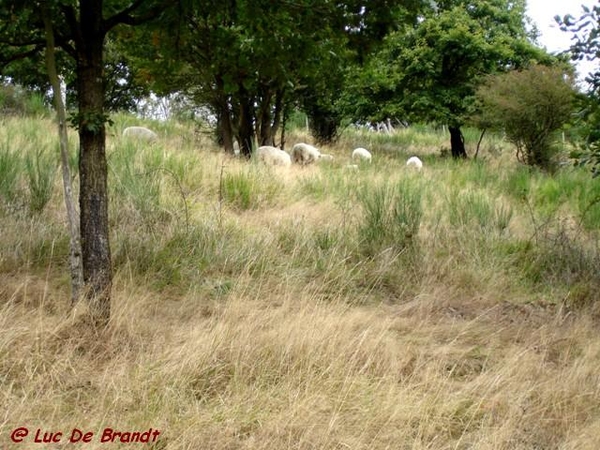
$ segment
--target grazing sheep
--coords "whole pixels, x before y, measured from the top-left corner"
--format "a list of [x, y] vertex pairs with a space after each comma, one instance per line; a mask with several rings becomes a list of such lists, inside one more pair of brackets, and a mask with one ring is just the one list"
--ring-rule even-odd
[[352, 159], [354, 160], [359, 159], [359, 160], [371, 162], [372, 158], [371, 154], [367, 149], [359, 147], [352, 151]]
[[267, 165], [276, 166], [280, 166], [289, 167], [291, 164], [291, 159], [290, 155], [286, 152], [275, 147], [269, 146], [262, 146], [257, 149], [256, 154], [259, 160]]
[[414, 156], [412, 157], [411, 157], [407, 160], [406, 165], [408, 167], [413, 167], [417, 169], [417, 170], [421, 170], [423, 166], [423, 164], [421, 160], [418, 157]]
[[320, 155], [319, 150], [315, 147], [311, 145], [303, 143], [298, 143], [293, 146], [291, 153], [293, 162], [303, 165], [307, 165], [313, 163], [319, 159]]
[[136, 126], [132, 126], [124, 129], [123, 133], [123, 137], [128, 137], [150, 142], [154, 142], [158, 139], [158, 135], [154, 132], [146, 127]]

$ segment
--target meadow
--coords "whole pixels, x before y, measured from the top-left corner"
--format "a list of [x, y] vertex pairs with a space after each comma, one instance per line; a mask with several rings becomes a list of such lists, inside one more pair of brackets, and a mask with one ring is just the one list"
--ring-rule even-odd
[[[519, 165], [510, 146], [498, 136], [487, 135], [477, 160], [457, 161], [439, 156], [449, 137], [442, 131], [423, 126], [400, 129], [392, 135], [345, 129], [338, 143], [322, 150], [335, 156], [333, 163], [307, 167], [271, 168], [222, 154], [207, 134], [182, 123], [146, 123], [161, 136], [153, 145], [121, 139], [122, 128], [140, 123], [130, 116], [118, 114], [108, 132], [111, 243], [114, 271], [112, 318], [108, 329], [97, 331], [86, 320], [84, 304], [70, 309], [67, 230], [54, 124], [48, 118], [1, 118], [0, 125], [0, 401], [6, 411], [0, 419], [0, 449], [64, 449], [73, 429], [94, 433], [82, 449], [137, 448], [142, 444], [100, 442], [105, 428], [126, 432], [161, 431], [157, 440], [145, 446], [155, 449], [585, 449], [596, 450], [600, 432], [600, 184], [584, 169], [565, 165], [553, 176]], [[374, 162], [347, 171], [351, 150], [359, 145], [372, 151]], [[288, 132], [288, 148], [311, 137], [299, 127]], [[36, 431], [63, 434], [50, 444], [34, 443]], [[416, 154], [426, 165], [421, 172], [406, 170], [405, 160]], [[30, 432], [19, 445], [10, 439], [21, 426]], [[473, 130], [465, 136], [471, 155], [479, 134]], [[75, 132], [71, 131], [72, 167], [77, 165]]]

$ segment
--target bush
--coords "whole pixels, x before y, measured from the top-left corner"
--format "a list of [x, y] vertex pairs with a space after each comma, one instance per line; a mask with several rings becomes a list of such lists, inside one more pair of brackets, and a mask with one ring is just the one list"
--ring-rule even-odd
[[508, 140], [517, 147], [517, 156], [521, 162], [552, 172], [556, 168], [558, 148], [554, 139], [556, 132], [568, 122], [574, 109], [574, 79], [571, 74], [567, 74], [560, 68], [537, 65], [522, 71], [514, 71], [498, 75], [490, 76], [477, 93], [480, 106], [480, 114], [476, 120], [481, 126], [504, 130]]

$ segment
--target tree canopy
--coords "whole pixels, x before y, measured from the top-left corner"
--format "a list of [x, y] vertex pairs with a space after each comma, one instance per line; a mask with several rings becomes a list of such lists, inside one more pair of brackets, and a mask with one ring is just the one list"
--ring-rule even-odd
[[199, 105], [209, 105], [218, 120], [218, 137], [227, 150], [231, 150], [235, 139], [239, 141], [243, 154], [250, 155], [253, 138], [255, 133], [259, 144], [272, 144], [289, 108], [296, 105], [305, 110], [309, 116], [317, 138], [331, 139], [342, 117], [333, 105], [342, 89], [346, 67], [353, 61], [364, 59], [380, 40], [391, 30], [397, 28], [399, 17], [414, 20], [417, 0], [406, 2], [368, 0], [343, 2], [304, 0], [294, 1], [234, 0], [226, 2], [207, 0], [197, 2], [181, 17], [174, 17], [172, 22], [129, 38], [136, 39], [136, 45], [125, 48], [135, 48], [137, 56], [131, 55], [143, 74], [147, 74], [161, 92], [184, 91]]
[[[153, 26], [135, 30], [118, 25], [118, 19], [109, 23], [117, 29], [106, 45], [104, 82], [107, 110], [132, 108], [137, 97], [147, 95], [149, 88], [160, 94], [184, 93], [198, 106], [208, 106], [217, 119], [217, 137], [226, 150], [233, 151], [234, 141], [238, 141], [245, 155], [250, 156], [253, 144], [273, 144], [290, 108], [296, 106], [306, 112], [316, 139], [324, 141], [334, 139], [342, 119], [376, 121], [392, 118], [442, 123], [449, 126], [453, 156], [466, 156], [460, 130], [471, 113], [475, 90], [485, 75], [524, 67], [535, 62], [549, 63], [552, 58], [533, 44], [535, 35], [527, 31], [528, 19], [525, 14], [525, 0], [442, 0], [438, 1], [350, 0], [344, 2], [304, 0], [294, 2], [255, 0], [179, 2], [180, 7], [164, 12]], [[138, 1], [130, 6], [140, 17], [149, 14], [165, 1]], [[60, 17], [56, 19], [58, 42], [63, 42], [68, 21]], [[126, 7], [115, 0], [104, 2], [105, 14]], [[21, 77], [25, 82], [35, 71], [21, 69]], [[32, 47], [27, 49], [30, 56], [36, 55]]]
[[[31, 91], [38, 92], [47, 98], [50, 88], [44, 62], [44, 48], [43, 35], [40, 31], [41, 19], [38, 8], [28, 8], [28, 13], [22, 16], [24, 10], [19, 2], [6, 2], [12, 5], [0, 11], [0, 16], [4, 23], [0, 30], [0, 60], [5, 65], [0, 71], [0, 76], [15, 82]], [[137, 100], [149, 94], [148, 86], [134, 73], [135, 67], [129, 64], [123, 53], [118, 50], [114, 39], [107, 39], [105, 48], [104, 61], [105, 108], [109, 111], [136, 111]], [[76, 70], [69, 25], [60, 12], [65, 6], [55, 2], [47, 2], [51, 13], [57, 39], [56, 59], [62, 80], [65, 84], [68, 108], [72, 109], [76, 108]], [[110, 9], [115, 9], [119, 2], [112, 2]], [[18, 29], [19, 23], [28, 25]], [[121, 2], [124, 8], [126, 2]], [[20, 14], [17, 21], [16, 14]]]

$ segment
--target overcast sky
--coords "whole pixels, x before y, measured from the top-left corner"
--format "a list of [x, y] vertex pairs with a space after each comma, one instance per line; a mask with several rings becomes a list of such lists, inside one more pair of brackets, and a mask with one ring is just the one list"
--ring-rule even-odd
[[[570, 45], [571, 34], [567, 32], [562, 32], [554, 20], [554, 16], [558, 15], [562, 17], [568, 13], [577, 18], [583, 13], [581, 5], [585, 5], [591, 7], [597, 3], [593, 0], [527, 0], [527, 12], [537, 25], [541, 35], [539, 39], [541, 45], [547, 48], [548, 51], [555, 52], [568, 49]], [[599, 63], [595, 61], [593, 62], [583, 62], [578, 65], [579, 72], [588, 72]], [[580, 77], [585, 74], [580, 73]]]

